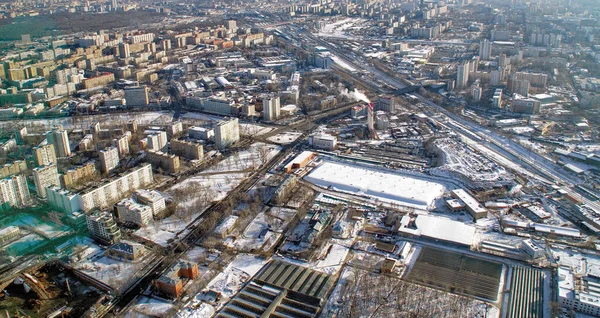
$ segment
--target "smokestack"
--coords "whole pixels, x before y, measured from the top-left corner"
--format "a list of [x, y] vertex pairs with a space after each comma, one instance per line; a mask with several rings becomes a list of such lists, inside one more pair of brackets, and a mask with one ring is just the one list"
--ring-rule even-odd
[[374, 106], [372, 102], [369, 102], [368, 111], [368, 115], [367, 120], [368, 128], [372, 133], [374, 130]]

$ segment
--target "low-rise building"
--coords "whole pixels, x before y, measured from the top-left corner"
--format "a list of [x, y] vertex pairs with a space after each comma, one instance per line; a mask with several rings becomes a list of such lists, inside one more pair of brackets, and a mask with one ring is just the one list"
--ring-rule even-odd
[[117, 243], [112, 246], [106, 251], [106, 255], [111, 258], [118, 260], [122, 260], [137, 261], [143, 256], [145, 249], [143, 245], [135, 242], [127, 241], [122, 241]]
[[290, 197], [296, 185], [297, 181], [296, 175], [291, 174], [287, 174], [275, 190], [271, 198], [271, 201], [276, 204], [282, 204], [286, 199]]
[[337, 138], [338, 137], [329, 135], [323, 134], [321, 135], [314, 135], [309, 137], [309, 145], [310, 145], [315, 148], [324, 150], [333, 151], [337, 146]]
[[188, 136], [191, 138], [199, 140], [213, 141], [214, 139], [214, 130], [215, 129], [202, 127], [193, 126], [188, 129]]
[[18, 227], [14, 226], [8, 226], [8, 227], [1, 229], [0, 230], [0, 246], [2, 246], [6, 244], [19, 238], [21, 234], [20, 230]]
[[391, 258], [386, 258], [382, 263], [380, 269], [381, 272], [384, 273], [392, 273], [394, 270], [396, 266], [397, 261], [395, 259]]
[[198, 265], [187, 261], [180, 261], [175, 264], [165, 273], [154, 282], [155, 288], [162, 294], [172, 298], [176, 298], [180, 296], [182, 291], [184, 279], [194, 280], [198, 275]]
[[228, 236], [232, 233], [236, 226], [238, 220], [238, 216], [232, 215], [230, 215], [224, 220], [216, 227], [214, 232], [216, 236], [222, 239], [226, 238]]
[[487, 209], [480, 204], [475, 198], [462, 189], [451, 190], [452, 197], [461, 201], [465, 204], [466, 209], [472, 216], [476, 220], [482, 218], [487, 217]]
[[286, 173], [291, 173], [296, 170], [302, 168], [306, 167], [310, 161], [314, 159], [317, 155], [313, 152], [309, 151], [303, 151], [303, 152], [286, 165], [284, 169], [285, 169]]
[[512, 104], [513, 112], [519, 113], [532, 114], [539, 114], [541, 105], [541, 103], [539, 100], [532, 98], [527, 98], [521, 95], [513, 94]]
[[521, 249], [532, 258], [539, 258], [543, 256], [544, 254], [544, 249], [543, 249], [538, 245], [530, 239], [528, 239], [523, 241], [521, 245]]

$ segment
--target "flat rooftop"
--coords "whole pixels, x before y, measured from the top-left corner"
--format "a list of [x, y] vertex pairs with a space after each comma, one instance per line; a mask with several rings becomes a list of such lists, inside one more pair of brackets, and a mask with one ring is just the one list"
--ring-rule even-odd
[[326, 188], [332, 188], [337, 191], [350, 193], [358, 195], [365, 195], [378, 200], [426, 210], [433, 206], [435, 200], [443, 195], [446, 189], [442, 184], [421, 178], [416, 175], [405, 175], [380, 169], [361, 166], [344, 163], [328, 161], [324, 161], [322, 165], [314, 169], [304, 179], [316, 185]]

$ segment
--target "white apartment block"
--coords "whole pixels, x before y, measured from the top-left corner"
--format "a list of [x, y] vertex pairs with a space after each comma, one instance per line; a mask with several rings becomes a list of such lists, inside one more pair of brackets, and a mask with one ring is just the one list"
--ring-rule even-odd
[[236, 142], [240, 140], [239, 127], [239, 123], [237, 118], [233, 118], [226, 121], [219, 122], [215, 128], [215, 142], [218, 149], [224, 149], [230, 146]]
[[115, 139], [114, 138], [111, 144], [117, 148], [119, 154], [119, 158], [123, 159], [125, 155], [129, 154], [130, 150], [129, 149], [129, 142], [130, 138], [129, 135], [125, 134], [121, 136]]
[[37, 194], [42, 198], [46, 198], [46, 188], [53, 186], [60, 186], [59, 175], [55, 164], [49, 164], [47, 165], [41, 166], [33, 169], [33, 177], [36, 190]]
[[176, 136], [182, 134], [183, 132], [183, 124], [181, 121], [177, 121], [167, 125], [167, 135], [170, 137]]
[[151, 134], [147, 136], [147, 144], [148, 150], [160, 151], [164, 151], [165, 146], [166, 147], [168, 140], [166, 132], [162, 131], [161, 131], [154, 134]]
[[52, 163], [56, 163], [56, 156], [54, 148], [54, 146], [50, 144], [41, 146], [37, 147], [34, 147], [33, 149], [36, 162], [37, 165], [46, 165]]
[[70, 144], [67, 131], [62, 129], [56, 128], [46, 134], [46, 138], [49, 145], [50, 143], [54, 148], [56, 156], [60, 158], [63, 157], [69, 157], [71, 154]]
[[152, 42], [154, 39], [154, 33], [147, 33], [145, 34], [133, 35], [129, 37], [129, 39], [130, 43], [134, 44], [144, 42]]
[[27, 205], [31, 202], [29, 191], [27, 185], [26, 177], [23, 175], [16, 175], [0, 180], [0, 204], [7, 204], [11, 207], [23, 207]]
[[119, 163], [119, 153], [118, 148], [113, 146], [103, 150], [99, 151], [99, 155], [102, 172], [107, 174], [111, 172], [114, 168], [118, 167]]
[[94, 208], [106, 208], [132, 191], [134, 191], [153, 182], [152, 168], [150, 164], [144, 164], [143, 166], [135, 170], [109, 182], [99, 187], [79, 195], [80, 208], [85, 212], [89, 211]]
[[151, 207], [146, 205], [140, 204], [131, 199], [125, 199], [116, 204], [116, 208], [119, 221], [123, 223], [130, 222], [138, 225], [142, 227], [148, 225], [152, 221], [153, 217], [153, 212]]
[[277, 96], [273, 97], [265, 97], [263, 100], [263, 119], [267, 121], [272, 121], [277, 120], [280, 116], [280, 98]]
[[47, 195], [48, 201], [51, 206], [59, 211], [66, 213], [71, 213], [75, 212], [80, 211], [79, 199], [79, 195], [63, 189], [54, 185], [53, 187], [47, 188]]
[[132, 171], [110, 181], [100, 186], [82, 192], [78, 194], [74, 194], [68, 191], [61, 191], [58, 189], [49, 189], [51, 193], [48, 197], [49, 204], [66, 213], [80, 211], [87, 212], [95, 208], [108, 208], [113, 204], [126, 197], [136, 190], [149, 185], [153, 182], [152, 168], [150, 164], [143, 164], [142, 166]]

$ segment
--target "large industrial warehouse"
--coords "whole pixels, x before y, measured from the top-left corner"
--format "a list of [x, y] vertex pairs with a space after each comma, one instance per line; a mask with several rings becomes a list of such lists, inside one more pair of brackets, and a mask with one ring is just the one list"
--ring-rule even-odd
[[317, 316], [333, 283], [330, 275], [307, 268], [279, 261], [273, 261], [268, 264], [220, 311], [216, 317], [245, 317], [249, 318], [268, 317], [290, 317], [309, 318]]

